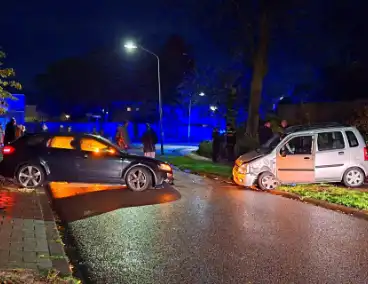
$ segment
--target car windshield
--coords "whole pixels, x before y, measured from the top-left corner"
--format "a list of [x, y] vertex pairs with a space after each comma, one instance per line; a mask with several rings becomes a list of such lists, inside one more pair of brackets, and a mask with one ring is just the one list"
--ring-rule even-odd
[[275, 133], [273, 137], [270, 138], [267, 142], [260, 146], [261, 147], [257, 149], [257, 152], [269, 153], [272, 152], [275, 148], [280, 142], [283, 138], [285, 138], [287, 134], [283, 134]]

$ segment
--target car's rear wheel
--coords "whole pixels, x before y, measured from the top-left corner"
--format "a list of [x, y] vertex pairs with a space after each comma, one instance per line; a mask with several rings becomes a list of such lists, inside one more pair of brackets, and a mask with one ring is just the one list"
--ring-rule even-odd
[[16, 179], [18, 183], [22, 186], [26, 188], [34, 188], [40, 186], [44, 183], [45, 179], [45, 175], [43, 169], [38, 165], [26, 164], [21, 166], [18, 170], [16, 174]]
[[257, 182], [260, 189], [265, 190], [272, 190], [277, 188], [279, 184], [279, 182], [277, 178], [270, 172], [262, 172], [258, 177], [258, 178]]
[[148, 169], [141, 167], [138, 166], [131, 169], [127, 172], [125, 181], [128, 188], [132, 190], [132, 191], [139, 192], [146, 190], [152, 186], [152, 177]]
[[343, 182], [346, 187], [355, 188], [355, 187], [359, 187], [364, 184], [365, 179], [365, 175], [363, 171], [359, 168], [358, 167], [354, 167], [346, 170], [343, 177]]

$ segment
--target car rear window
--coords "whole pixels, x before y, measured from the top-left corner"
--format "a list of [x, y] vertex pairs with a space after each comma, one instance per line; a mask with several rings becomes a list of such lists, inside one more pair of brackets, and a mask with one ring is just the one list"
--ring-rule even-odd
[[345, 132], [347, 137], [348, 141], [350, 147], [355, 147], [359, 146], [359, 143], [357, 138], [355, 134], [353, 134], [355, 133], [351, 131], [347, 131]]
[[62, 149], [74, 149], [71, 144], [71, 143], [74, 139], [74, 137], [70, 136], [57, 136], [50, 139], [47, 144], [48, 147]]

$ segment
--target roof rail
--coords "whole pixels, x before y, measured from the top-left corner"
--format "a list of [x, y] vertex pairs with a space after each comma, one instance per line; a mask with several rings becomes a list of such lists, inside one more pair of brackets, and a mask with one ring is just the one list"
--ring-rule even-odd
[[343, 127], [348, 127], [349, 125], [344, 124], [336, 122], [327, 122], [325, 123], [320, 123], [310, 124], [291, 126], [285, 129], [287, 133], [302, 131], [305, 131], [323, 128]]

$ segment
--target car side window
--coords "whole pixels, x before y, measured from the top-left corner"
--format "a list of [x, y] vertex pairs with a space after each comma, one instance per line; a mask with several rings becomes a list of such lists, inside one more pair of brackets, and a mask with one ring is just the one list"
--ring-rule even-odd
[[72, 149], [70, 150], [76, 149], [71, 145], [74, 143], [72, 143], [75, 139], [74, 137], [70, 136], [56, 136], [52, 138], [47, 142], [47, 147], [61, 149]]
[[83, 151], [92, 152], [96, 152], [109, 148], [105, 143], [104, 145], [104, 143], [92, 138], [82, 138], [81, 141], [81, 150]]
[[44, 143], [46, 139], [44, 136], [40, 135], [34, 135], [36, 136], [32, 136], [27, 139], [26, 144], [29, 146], [38, 146], [42, 144], [44, 146], [45, 144]]
[[336, 131], [334, 132], [328, 132], [320, 133], [319, 132], [317, 142], [319, 152], [320, 151], [336, 150], [345, 148], [345, 144], [343, 136], [341, 132], [340, 131]]
[[347, 139], [350, 147], [355, 147], [359, 146], [359, 143], [357, 138], [353, 131], [346, 131], [345, 134], [346, 132]]
[[295, 137], [288, 141], [280, 150], [280, 154], [289, 155], [311, 155], [312, 153], [313, 140], [313, 136], [309, 135], [305, 136], [301, 136]]

